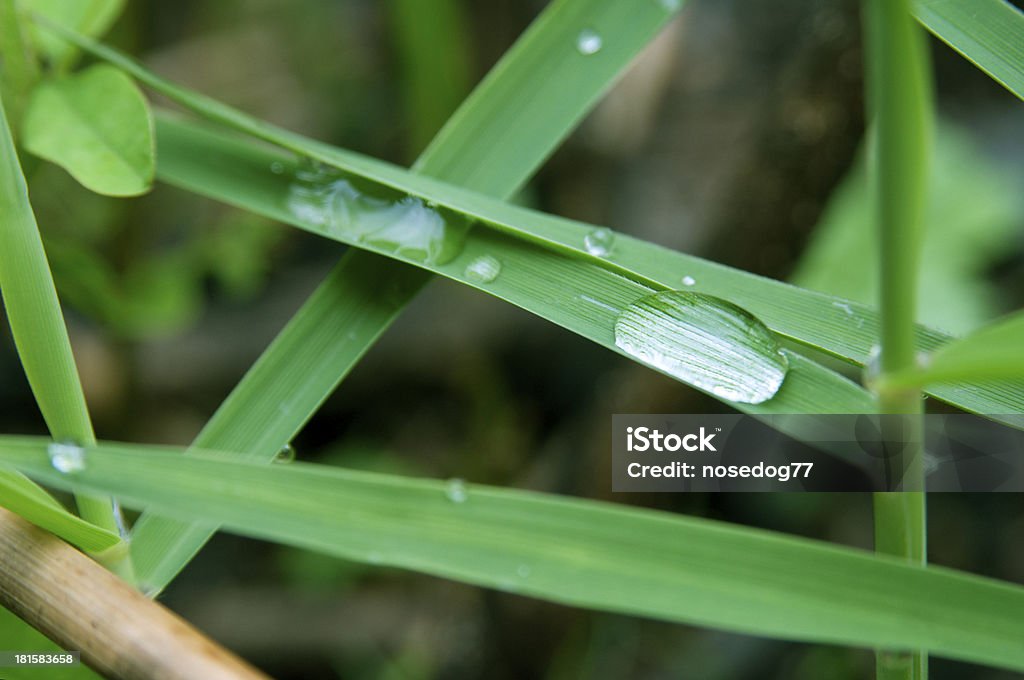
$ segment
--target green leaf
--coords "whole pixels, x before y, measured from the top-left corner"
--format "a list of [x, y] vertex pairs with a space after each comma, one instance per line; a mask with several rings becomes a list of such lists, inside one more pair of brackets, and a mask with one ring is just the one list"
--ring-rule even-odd
[[72, 77], [42, 82], [35, 91], [27, 109], [23, 129], [25, 149], [60, 165], [86, 187], [98, 193], [115, 196], [137, 195], [148, 191], [153, 181], [155, 165], [152, 115], [147, 101], [131, 79], [119, 70], [107, 65], [98, 65]]
[[892, 649], [919, 648], [951, 658], [1024, 671], [1024, 588], [939, 567], [921, 567], [866, 552], [709, 520], [522, 491], [353, 471], [300, 463], [270, 466], [233, 460], [226, 454], [196, 456], [144, 446], [105, 445], [89, 450], [84, 470], [67, 476], [54, 471], [46, 458], [45, 443], [33, 438], [0, 437], [0, 460], [53, 485], [113, 494], [131, 506], [151, 508], [180, 517], [220, 523], [233, 532], [368, 563], [389, 565], [562, 603], [770, 637]]
[[[126, 0], [18, 0], [23, 7], [67, 28], [91, 37], [101, 36], [106, 32], [123, 11]], [[70, 64], [77, 52], [77, 48], [49, 31], [36, 29], [34, 37], [40, 51], [59, 67], [63, 68]]]
[[[389, 177], [415, 187], [424, 196], [486, 222], [468, 234], [462, 253], [449, 263], [431, 265], [383, 247], [377, 251], [450, 277], [520, 306], [609, 347], [616, 313], [645, 294], [684, 286], [683, 276], [695, 282], [686, 288], [725, 299], [757, 316], [774, 332], [856, 363], [864, 364], [877, 337], [877, 314], [864, 306], [798, 288], [618, 234], [607, 257], [595, 257], [586, 250], [586, 238], [598, 228], [500, 202], [387, 166]], [[305, 222], [289, 209], [287, 171], [295, 165], [286, 155], [191, 124], [161, 116], [156, 127], [161, 156], [160, 179], [189, 190], [343, 242], [355, 243], [327, 225]], [[990, 415], [1024, 412], [1024, 383], [940, 386], [929, 393], [967, 410]], [[770, 407], [803, 409], [813, 413], [818, 408], [852, 408], [851, 412], [873, 412], [860, 397], [853, 398], [849, 381], [831, 381], [836, 394], [820, 403], [771, 400]], [[501, 275], [492, 283], [483, 283], [466, 274], [466, 268], [478, 257], [493, 256], [503, 263]], [[950, 340], [948, 335], [918, 326], [917, 347], [929, 351]], [[538, 288], [536, 279], [552, 282]], [[358, 243], [359, 247], [375, 249], [366, 243]], [[270, 167], [283, 169], [276, 175]]]
[[[28, 195], [28, 191], [9, 129], [3, 106], [0, 101], [0, 216], [0, 287], [8, 319], [20, 358], [31, 388], [52, 436], [56, 439], [70, 439], [82, 444], [94, 442], [93, 431], [52, 277]], [[79, 499], [79, 508], [86, 519], [111, 532], [117, 530], [109, 500], [84, 497]]]
[[1024, 312], [1018, 312], [979, 330], [961, 339], [955, 340], [941, 347], [925, 359], [921, 367], [879, 379], [879, 388], [904, 388], [943, 382], [970, 381], [1005, 381], [1024, 378]]
[[17, 473], [0, 469], [0, 505], [17, 514], [29, 521], [87, 552], [96, 553], [104, 551], [117, 545], [121, 540], [119, 535], [91, 524], [70, 513], [48, 494], [29, 480]]
[[1024, 13], [1005, 0], [914, 0], [915, 15], [930, 31], [1017, 96], [1024, 99]]
[[[543, 67], [581, 85], [570, 90], [559, 89], [544, 98], [520, 96], [521, 88], [530, 71], [525, 62], [537, 58], [532, 51], [513, 46], [442, 131], [446, 141], [433, 144], [415, 168], [422, 173], [459, 181], [467, 188], [505, 198], [514, 193], [594, 103], [602, 91], [673, 14], [660, 6], [641, 4], [619, 21], [629, 23], [628, 40], [616, 40], [600, 59], [581, 59], [580, 55], [561, 48], [575, 41], [581, 26], [573, 22], [584, 16], [604, 16], [622, 11], [623, 5], [612, 0], [555, 0], [545, 10], [520, 39], [544, 47]], [[348, 253], [243, 379], [200, 434], [196, 446], [237, 451], [269, 463], [430, 278], [430, 273], [356, 249]], [[208, 526], [187, 524], [145, 513], [135, 528], [133, 551], [143, 577], [153, 588], [163, 588], [213, 533]], [[212, 107], [215, 118], [230, 120], [237, 113], [205, 98], [199, 104]], [[507, 138], [530, 138], [530, 147], [507, 144]], [[458, 146], [458, 160], [450, 157], [447, 146]], [[106, 58], [122, 59], [119, 55], [99, 47]], [[195, 103], [190, 94], [179, 90], [185, 99]]]

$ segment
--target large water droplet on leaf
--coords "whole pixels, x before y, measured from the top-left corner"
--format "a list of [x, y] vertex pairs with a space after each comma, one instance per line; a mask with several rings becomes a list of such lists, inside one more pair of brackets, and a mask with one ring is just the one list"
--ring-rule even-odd
[[299, 168], [289, 189], [287, 203], [289, 211], [302, 222], [336, 235], [347, 241], [366, 245], [428, 264], [442, 264], [451, 260], [461, 249], [469, 223], [464, 217], [445, 209], [429, 204], [420, 198], [375, 185], [330, 166], [306, 161]]
[[650, 366], [729, 401], [757, 404], [770, 399], [780, 388], [788, 370], [788, 362], [771, 333], [761, 321], [742, 308], [716, 297], [699, 293], [676, 291], [667, 291], [644, 297], [628, 306], [618, 317], [615, 326], [615, 342], [620, 349]]
[[586, 234], [584, 238], [584, 245], [587, 252], [592, 255], [600, 257], [605, 257], [610, 253], [615, 239], [615, 235], [613, 231], [607, 228], [602, 227], [593, 230]]

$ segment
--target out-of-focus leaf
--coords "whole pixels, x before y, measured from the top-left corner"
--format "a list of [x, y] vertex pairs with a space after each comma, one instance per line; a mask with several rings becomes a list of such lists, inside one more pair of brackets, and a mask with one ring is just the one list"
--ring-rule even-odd
[[132, 80], [118, 69], [105, 65], [97, 65], [80, 74], [67, 78], [45, 81], [37, 87], [27, 109], [23, 128], [24, 144], [29, 151], [60, 165], [86, 187], [98, 193], [117, 196], [139, 195], [150, 189], [155, 171], [155, 155], [152, 115], [147, 101]]
[[[126, 0], [18, 0], [27, 9], [46, 17], [52, 21], [82, 34], [97, 37], [104, 34], [122, 13]], [[52, 32], [37, 28], [34, 32], [34, 39], [40, 51], [56, 65], [67, 66], [77, 53], [78, 49]]]

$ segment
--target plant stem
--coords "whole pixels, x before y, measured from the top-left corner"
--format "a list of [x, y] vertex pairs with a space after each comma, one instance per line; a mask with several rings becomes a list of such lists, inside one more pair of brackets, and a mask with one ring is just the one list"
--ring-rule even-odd
[[[865, 0], [868, 115], [874, 136], [872, 176], [876, 226], [880, 249], [880, 377], [915, 366], [914, 320], [916, 315], [918, 267], [923, 226], [922, 217], [928, 173], [927, 159], [931, 127], [931, 97], [926, 46], [920, 31], [911, 16], [909, 0]], [[926, 562], [926, 515], [921, 443], [923, 429], [921, 392], [912, 390], [886, 390], [878, 394], [879, 412], [900, 416], [896, 419], [884, 418], [885, 440], [903, 443], [902, 451], [885, 462], [897, 475], [903, 492], [883, 492], [874, 494], [875, 552], [894, 555], [922, 565]], [[876, 664], [877, 678], [884, 680], [924, 680], [927, 676], [927, 655], [920, 651], [878, 651]]]
[[123, 680], [160, 677], [170, 680], [214, 679], [221, 680], [266, 680], [265, 676], [205, 637], [175, 615], [137, 592], [62, 541], [5, 510], [0, 509], [0, 603], [65, 649], [81, 651], [83, 662], [108, 678]]

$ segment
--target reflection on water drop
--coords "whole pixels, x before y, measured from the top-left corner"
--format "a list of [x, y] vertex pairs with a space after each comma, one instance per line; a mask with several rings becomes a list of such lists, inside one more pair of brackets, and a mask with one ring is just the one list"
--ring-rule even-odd
[[445, 491], [445, 495], [448, 500], [454, 503], [459, 504], [464, 503], [468, 497], [468, 493], [465, 481], [458, 478], [454, 478], [446, 481]]
[[615, 237], [614, 232], [607, 228], [597, 228], [588, 233], [584, 238], [584, 245], [587, 252], [592, 255], [600, 257], [606, 256], [610, 253]]
[[831, 304], [835, 307], [840, 309], [844, 311], [847, 316], [853, 316], [854, 312], [850, 304], [843, 302], [835, 301]]
[[276, 454], [273, 460], [274, 463], [281, 463], [283, 464], [290, 463], [296, 460], [296, 450], [290, 443], [284, 445]]
[[496, 258], [488, 255], [484, 255], [473, 259], [467, 266], [464, 272], [464, 276], [468, 281], [476, 283], [490, 283], [497, 279], [501, 271], [502, 266], [500, 261]]
[[61, 473], [68, 474], [83, 471], [86, 467], [86, 452], [84, 448], [72, 442], [53, 442], [48, 445], [47, 451], [52, 467]]
[[580, 33], [577, 39], [576, 46], [579, 53], [586, 56], [592, 55], [600, 51], [603, 45], [603, 38], [597, 33], [590, 29], [583, 29]]
[[450, 211], [429, 204], [418, 197], [407, 195], [376, 185], [332, 167], [307, 161], [297, 170], [288, 191], [287, 208], [300, 222], [347, 242], [361, 244], [389, 253], [432, 264], [440, 264], [450, 261], [460, 250], [469, 226], [467, 219]]
[[615, 325], [615, 343], [620, 349], [644, 363], [729, 401], [757, 404], [770, 399], [780, 389], [788, 370], [788, 361], [772, 334], [762, 322], [745, 310], [725, 300], [704, 294], [680, 291], [667, 291], [647, 296], [633, 303], [620, 314]]
[[687, 275], [682, 278], [682, 285], [690, 287], [696, 285], [696, 280], [691, 276]]

